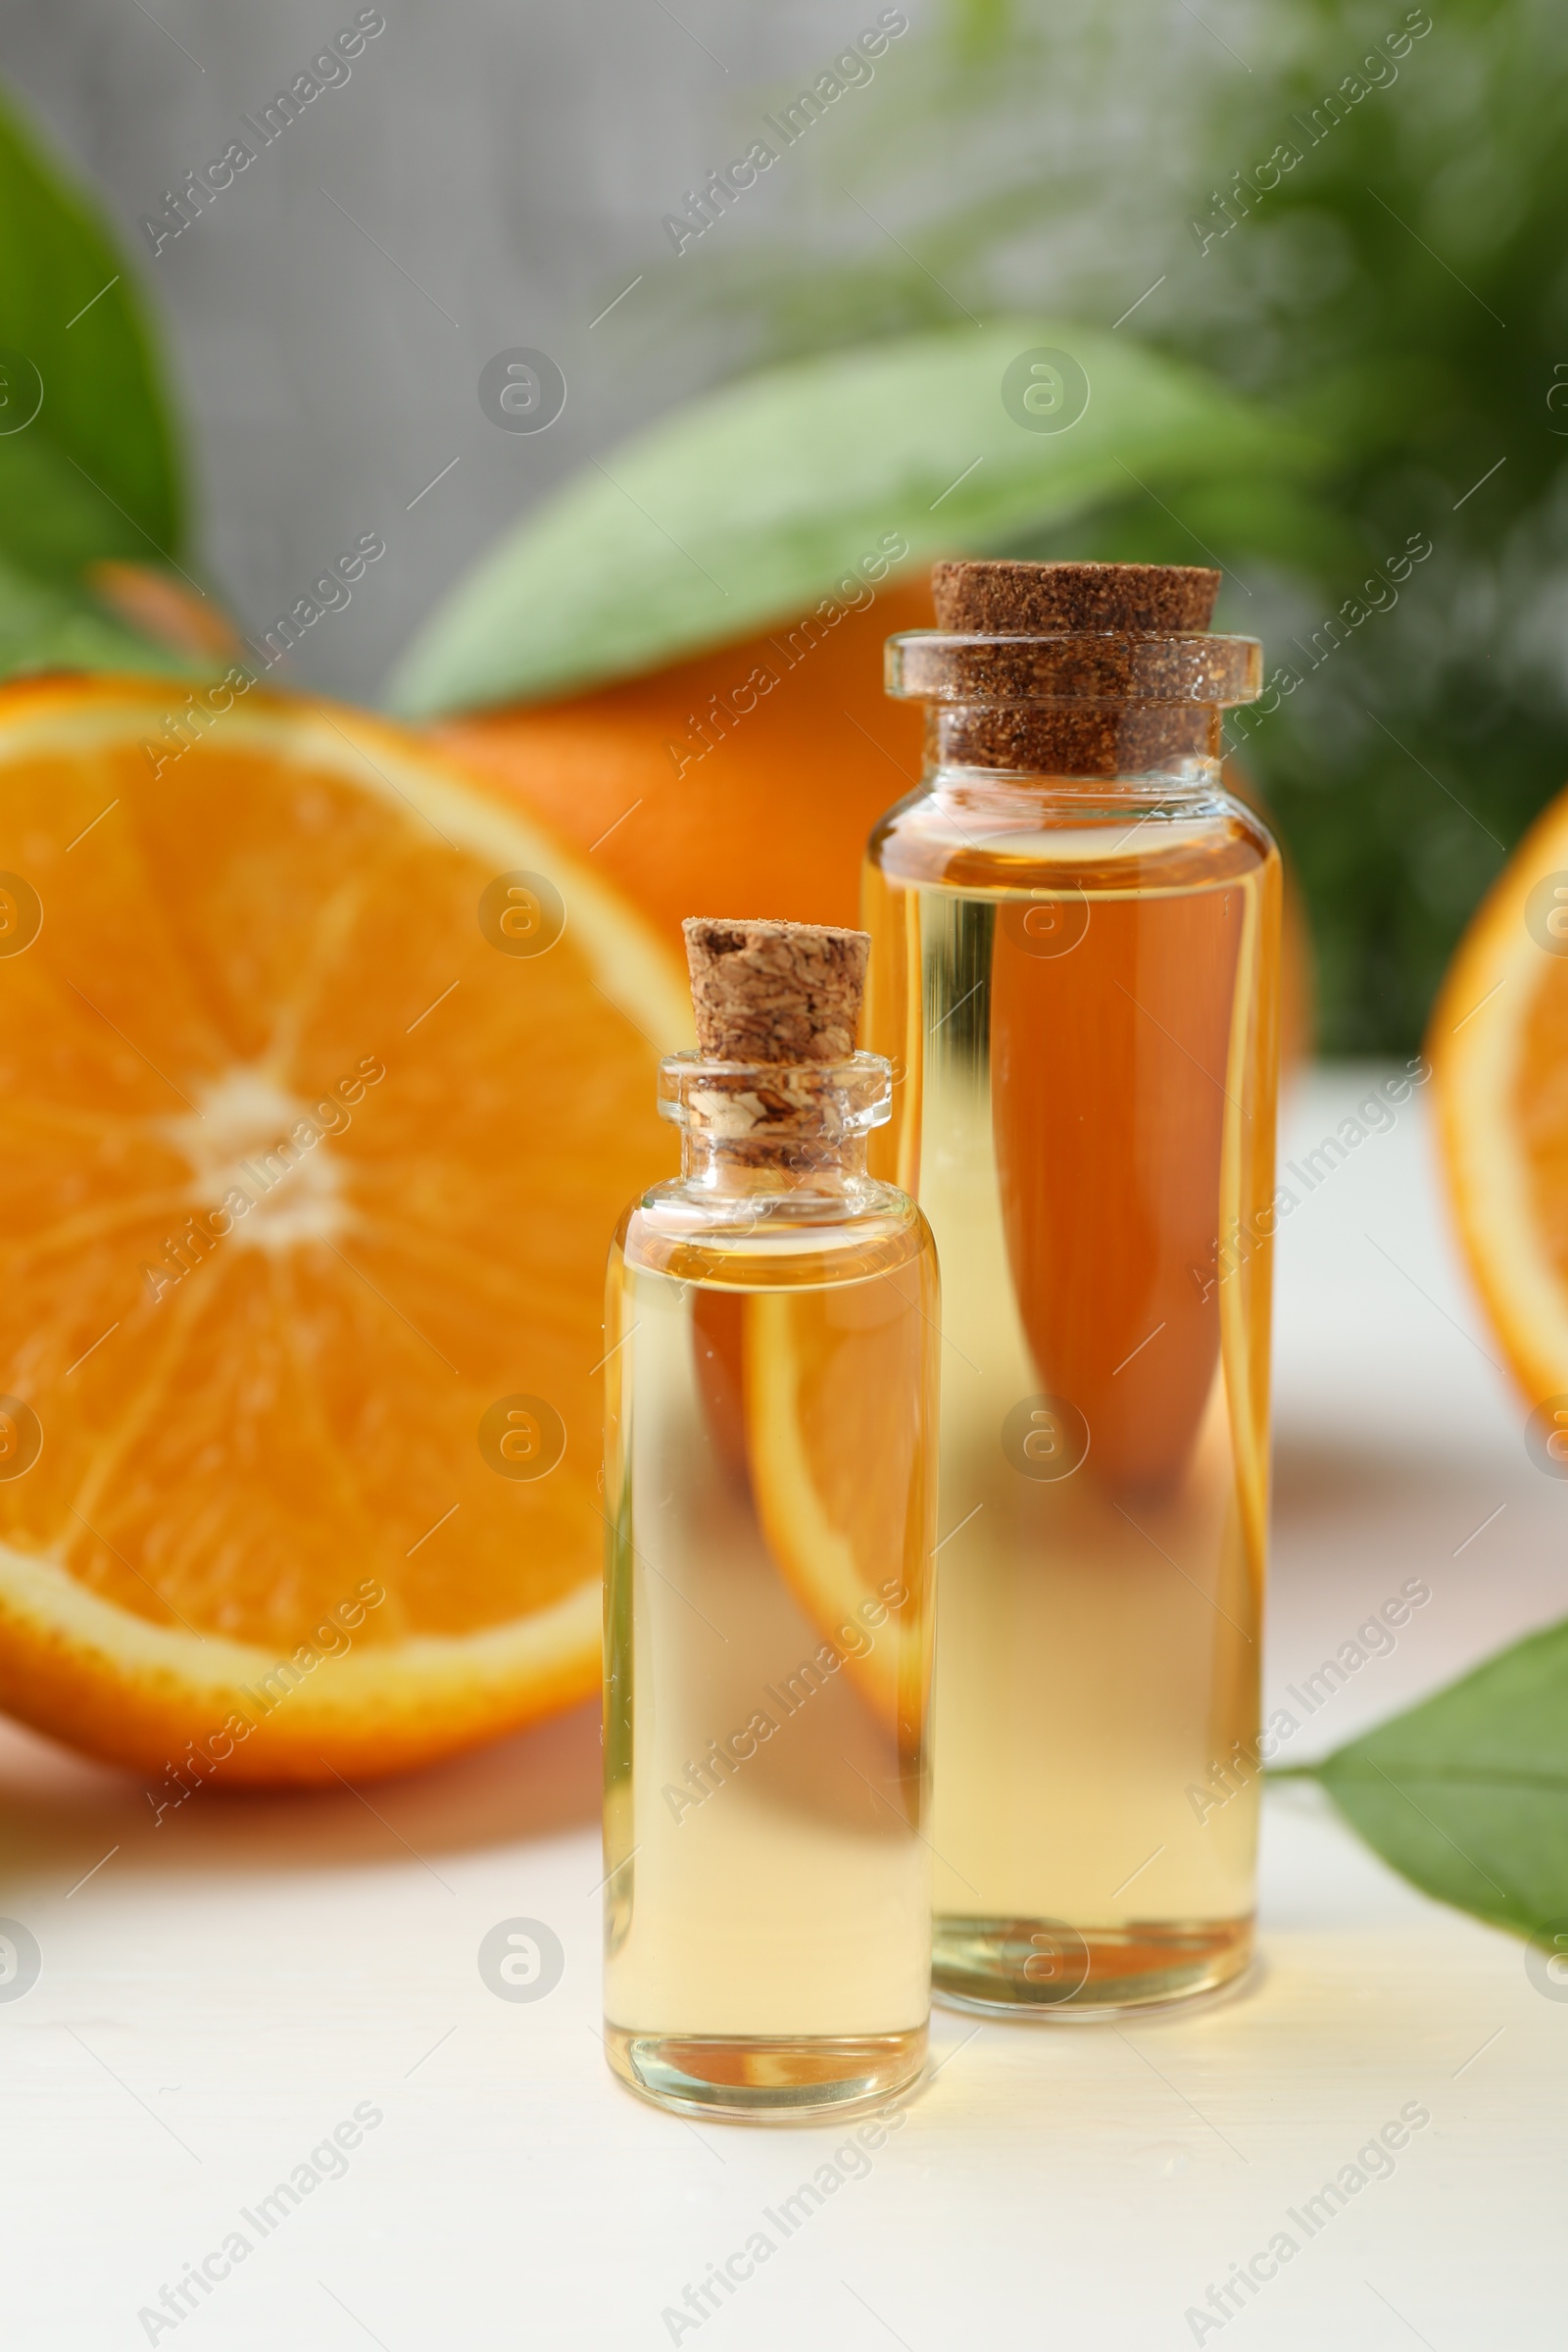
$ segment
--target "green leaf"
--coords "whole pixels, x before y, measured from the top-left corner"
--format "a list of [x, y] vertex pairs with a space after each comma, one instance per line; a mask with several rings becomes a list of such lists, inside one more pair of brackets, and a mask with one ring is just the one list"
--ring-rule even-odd
[[116, 557], [147, 562], [178, 555], [183, 533], [183, 502], [173, 439], [148, 329], [127, 264], [95, 207], [37, 145], [10, 104], [0, 101], [0, 353], [6, 405], [0, 407], [0, 555], [49, 579], [74, 579], [94, 558]]
[[[394, 707], [414, 714], [564, 692], [656, 666], [766, 627], [828, 596], [853, 568], [899, 541], [910, 562], [1007, 543], [1030, 529], [1148, 484], [1165, 496], [1184, 482], [1244, 467], [1298, 473], [1312, 466], [1315, 445], [1192, 368], [1102, 332], [1059, 321], [1022, 318], [928, 333], [771, 368], [686, 406], [571, 479], [487, 556], [419, 634], [391, 682]], [[1066, 430], [1035, 430], [1003, 405], [1003, 374], [1032, 349], [1067, 350], [1088, 375], [1088, 407]]]
[[1568, 1919], [1568, 1625], [1567, 1621], [1516, 1643], [1421, 1704], [1302, 1771], [1320, 1779], [1340, 1809], [1381, 1856], [1425, 1892], [1493, 1924], [1526, 1936]]

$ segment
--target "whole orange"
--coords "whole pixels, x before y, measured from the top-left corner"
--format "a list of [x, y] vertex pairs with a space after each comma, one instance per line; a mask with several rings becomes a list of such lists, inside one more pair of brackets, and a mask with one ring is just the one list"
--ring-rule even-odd
[[759, 915], [840, 924], [858, 923], [859, 866], [867, 836], [880, 813], [917, 782], [922, 760], [919, 710], [884, 697], [881, 643], [894, 630], [932, 625], [930, 596], [923, 582], [891, 584], [860, 609], [814, 615], [654, 673], [555, 703], [512, 708], [445, 721], [435, 731], [445, 747], [487, 775], [510, 785], [624, 890], [676, 945], [684, 915]]

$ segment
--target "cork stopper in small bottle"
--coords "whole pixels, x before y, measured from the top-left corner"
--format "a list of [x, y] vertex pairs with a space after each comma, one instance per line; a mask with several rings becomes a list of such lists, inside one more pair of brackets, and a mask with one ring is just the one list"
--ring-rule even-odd
[[756, 1064], [796, 1065], [840, 1063], [853, 1056], [870, 942], [867, 932], [781, 920], [688, 918], [684, 923], [699, 1048], [703, 1057]]

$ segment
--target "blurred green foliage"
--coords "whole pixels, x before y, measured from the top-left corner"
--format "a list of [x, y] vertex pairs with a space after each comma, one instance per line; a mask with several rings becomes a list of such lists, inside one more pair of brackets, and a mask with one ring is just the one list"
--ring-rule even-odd
[[[663, 275], [670, 299], [722, 313], [745, 349], [770, 358], [1026, 306], [1070, 314], [1204, 365], [1330, 446], [1333, 463], [1309, 506], [1255, 471], [1156, 500], [1138, 493], [1030, 538], [1020, 553], [1224, 562], [1223, 624], [1262, 635], [1269, 662], [1289, 662], [1302, 684], [1247, 734], [1246, 760], [1269, 796], [1308, 901], [1319, 958], [1319, 1038], [1327, 1052], [1409, 1051], [1460, 929], [1499, 863], [1568, 770], [1568, 17], [1559, 0], [1440, 0], [1431, 17], [1399, 0], [1209, 0], [1179, 15], [1128, 0], [952, 0], [942, 30], [890, 60], [827, 167], [864, 212], [825, 186], [814, 228], [792, 216], [790, 242], [686, 256]], [[1414, 532], [1433, 550], [1390, 600], [1327, 652], [1329, 618]]]

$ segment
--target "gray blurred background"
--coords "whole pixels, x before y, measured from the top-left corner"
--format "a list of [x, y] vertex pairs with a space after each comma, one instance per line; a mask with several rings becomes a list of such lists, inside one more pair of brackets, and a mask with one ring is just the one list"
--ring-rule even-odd
[[[354, 537], [379, 531], [389, 553], [288, 659], [293, 681], [370, 700], [413, 628], [476, 554], [564, 473], [723, 368], [720, 330], [654, 321], [647, 279], [595, 327], [590, 323], [635, 276], [675, 263], [660, 220], [708, 171], [738, 152], [772, 84], [811, 74], [878, 11], [818, 0], [599, 0], [569, 8], [526, 0], [380, 0], [387, 28], [190, 227], [154, 257], [141, 221], [189, 170], [206, 164], [359, 13], [358, 0], [265, 0], [247, 7], [178, 0], [10, 0], [4, 69], [69, 160], [96, 186], [133, 253], [162, 325], [198, 489], [195, 539], [245, 630], [263, 628]], [[480, 413], [475, 382], [487, 358], [514, 345], [543, 347], [567, 376], [567, 409], [547, 433], [503, 433]], [[724, 232], [777, 234], [806, 179], [784, 169], [760, 182]], [[915, 48], [906, 38], [882, 62], [895, 73]], [[845, 127], [830, 117], [817, 134], [825, 150]]]

